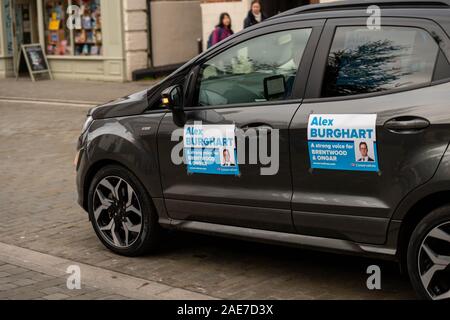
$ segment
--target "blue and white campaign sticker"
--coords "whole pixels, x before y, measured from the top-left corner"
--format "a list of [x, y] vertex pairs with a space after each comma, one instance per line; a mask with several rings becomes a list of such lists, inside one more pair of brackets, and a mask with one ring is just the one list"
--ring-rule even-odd
[[236, 144], [235, 139], [235, 125], [204, 125], [196, 123], [194, 124], [185, 126], [184, 131], [184, 150], [185, 162], [187, 165], [188, 173], [223, 175], [239, 175], [240, 173], [238, 161]]
[[356, 171], [371, 171], [375, 172], [379, 171], [377, 148], [376, 129], [377, 114], [352, 114], [330, 115], [317, 114], [310, 116], [308, 126], [308, 141], [311, 166], [314, 169], [345, 170]]

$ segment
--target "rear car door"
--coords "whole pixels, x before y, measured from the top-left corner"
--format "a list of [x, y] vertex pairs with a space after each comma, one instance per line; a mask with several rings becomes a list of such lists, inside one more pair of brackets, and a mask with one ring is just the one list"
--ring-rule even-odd
[[[174, 220], [193, 221], [293, 232], [291, 208], [292, 189], [289, 150], [289, 126], [295, 113], [300, 105], [313, 55], [324, 24], [323, 20], [303, 22], [295, 22], [268, 26], [242, 35], [216, 49], [195, 64], [190, 80], [188, 104], [182, 117], [184, 121], [180, 124], [175, 113], [167, 113], [159, 128], [158, 140], [162, 185], [168, 216]], [[246, 146], [244, 159], [240, 150], [219, 151], [220, 155], [229, 158], [228, 167], [202, 173], [184, 164], [176, 163], [172, 160], [173, 153], [180, 144], [180, 140], [172, 141], [172, 133], [181, 126], [193, 128], [198, 125], [210, 128], [235, 127], [238, 132], [245, 133]], [[279, 135], [276, 148], [272, 152], [273, 161], [268, 164], [252, 158], [258, 155], [258, 149], [250, 149], [249, 144], [259, 143], [262, 132], [267, 133], [267, 140], [271, 140], [276, 129]], [[270, 94], [264, 84], [274, 80], [283, 91]], [[255, 135], [247, 135], [251, 130]]]
[[382, 30], [371, 30], [366, 27], [366, 19], [329, 19], [320, 42], [309, 81], [305, 100], [294, 118], [291, 129], [291, 146], [294, 194], [293, 199], [293, 218], [297, 231], [302, 234], [343, 239], [372, 244], [383, 244], [393, 212], [402, 199], [415, 188], [427, 182], [434, 174], [448, 145], [450, 137], [448, 102], [444, 96], [449, 84], [438, 84], [446, 77], [441, 71], [449, 66], [448, 37], [439, 26], [430, 20], [393, 18], [383, 17]]

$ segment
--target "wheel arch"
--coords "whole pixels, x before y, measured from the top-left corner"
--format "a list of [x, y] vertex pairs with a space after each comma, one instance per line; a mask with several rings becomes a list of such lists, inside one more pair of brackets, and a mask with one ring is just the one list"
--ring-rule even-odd
[[402, 268], [406, 265], [407, 250], [413, 231], [419, 223], [422, 220], [434, 210], [445, 205], [450, 204], [450, 189], [446, 190], [438, 191], [427, 195], [421, 198], [410, 207], [403, 216], [398, 237], [398, 246], [397, 244], [399, 258]]
[[97, 128], [92, 131], [85, 146], [85, 153], [83, 158], [79, 175], [80, 179], [79, 183], [83, 190], [79, 192], [83, 195], [82, 206], [87, 212], [89, 187], [95, 174], [103, 167], [109, 165], [118, 165], [126, 169], [132, 173], [144, 187], [150, 198], [160, 198], [162, 193], [161, 182], [159, 175], [159, 161], [157, 149], [155, 132], [144, 137], [139, 133], [137, 133], [141, 125], [139, 121], [139, 117], [135, 118], [118, 120], [114, 119], [103, 120], [106, 123], [99, 123]]
[[108, 159], [103, 159], [96, 162], [95, 162], [89, 167], [85, 175], [85, 178], [83, 184], [83, 207], [87, 213], [88, 211], [88, 197], [90, 186], [95, 175], [98, 171], [107, 166], [111, 165], [115, 165], [120, 166], [132, 172], [127, 166], [116, 160]]

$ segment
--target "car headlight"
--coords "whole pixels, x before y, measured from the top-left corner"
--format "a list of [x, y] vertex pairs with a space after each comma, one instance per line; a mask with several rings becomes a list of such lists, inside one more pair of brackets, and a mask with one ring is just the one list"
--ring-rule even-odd
[[86, 132], [89, 128], [93, 122], [95, 120], [91, 117], [93, 116], [88, 116], [83, 126], [82, 130], [82, 134]]
[[74, 162], [73, 163], [75, 168], [78, 169], [78, 162], [79, 164], [81, 150], [78, 150], [75, 156]]

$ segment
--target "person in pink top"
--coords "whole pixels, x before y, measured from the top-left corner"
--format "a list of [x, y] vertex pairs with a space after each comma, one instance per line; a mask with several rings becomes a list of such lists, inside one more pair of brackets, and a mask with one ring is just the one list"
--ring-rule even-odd
[[221, 13], [219, 23], [216, 27], [211, 35], [209, 43], [208, 42], [208, 47], [210, 47], [222, 41], [228, 37], [234, 34], [233, 30], [232, 29], [231, 18], [229, 14], [227, 13]]

